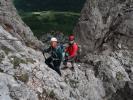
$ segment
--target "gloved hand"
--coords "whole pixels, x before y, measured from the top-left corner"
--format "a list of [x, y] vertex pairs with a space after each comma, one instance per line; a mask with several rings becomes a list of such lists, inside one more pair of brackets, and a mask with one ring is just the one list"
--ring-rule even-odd
[[65, 53], [65, 57], [68, 57], [70, 55], [67, 53]]

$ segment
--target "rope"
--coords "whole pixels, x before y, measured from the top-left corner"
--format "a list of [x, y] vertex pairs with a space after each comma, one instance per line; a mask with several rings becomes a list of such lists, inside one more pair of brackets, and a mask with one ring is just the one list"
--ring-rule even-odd
[[23, 42], [27, 40], [21, 39], [23, 40], [13, 39], [6, 38], [2, 36], [0, 36], [0, 40], [6, 40], [15, 41], [19, 41]]
[[0, 40], [6, 40], [17, 41], [22, 41], [22, 40], [10, 39], [5, 39], [0, 37]]

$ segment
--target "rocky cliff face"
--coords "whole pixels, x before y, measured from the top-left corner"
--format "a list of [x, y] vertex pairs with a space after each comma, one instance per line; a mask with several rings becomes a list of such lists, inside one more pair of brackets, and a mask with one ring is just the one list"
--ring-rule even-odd
[[[26, 26], [17, 13], [11, 1], [12, 0], [0, 0], [1, 5], [0, 10], [1, 13], [0, 18], [1, 23], [0, 24], [0, 100], [132, 100], [133, 96], [133, 60], [133, 53], [131, 49], [132, 45], [129, 41], [130, 39], [132, 26], [132, 16], [127, 16], [132, 14], [132, 8], [131, 4], [123, 0], [119, 1], [115, 1], [111, 0], [106, 2], [98, 0], [87, 0], [84, 8], [83, 8], [80, 20], [76, 30], [78, 32], [77, 37], [80, 36], [79, 41], [81, 44], [84, 43], [84, 50], [88, 52], [85, 57], [82, 59], [82, 63], [77, 63], [73, 66], [75, 66], [74, 72], [69, 69], [61, 70], [62, 74], [62, 78], [54, 71], [46, 66], [44, 62], [45, 60], [41, 52], [36, 49], [40, 43], [34, 36], [30, 29]], [[131, 6], [125, 10], [130, 11], [126, 14], [122, 13], [118, 14], [122, 20], [123, 21], [118, 21], [121, 25], [115, 24], [112, 25], [110, 21], [114, 18], [117, 10], [121, 11], [122, 7], [126, 7], [127, 3]], [[110, 3], [114, 8], [111, 7], [110, 10], [109, 16], [105, 22], [101, 19], [102, 14], [108, 11]], [[121, 49], [116, 49], [115, 47], [119, 42], [122, 43], [118, 45]], [[114, 28], [108, 29], [114, 25], [118, 27], [114, 30]], [[89, 52], [87, 51], [99, 51], [94, 53]], [[96, 43], [94, 37], [98, 37], [96, 39]], [[95, 25], [96, 29], [93, 29]], [[117, 40], [111, 40], [115, 38]], [[121, 26], [122, 28], [117, 28]], [[124, 42], [125, 40], [129, 42]], [[103, 33], [100, 31], [103, 30]], [[106, 31], [110, 30], [111, 32]], [[126, 27], [122, 27], [123, 25]], [[125, 17], [125, 23], [124, 19]]]
[[22, 21], [20, 17], [17, 13], [16, 9], [12, 3], [12, 0], [0, 0], [0, 22], [2, 27], [15, 37], [16, 37], [21, 41], [27, 44], [27, 45], [34, 44], [37, 46], [37, 45], [39, 46], [40, 44], [38, 40], [34, 37], [32, 32], [28, 26]]
[[[133, 31], [132, 33], [133, 27], [133, 1], [131, 0], [87, 0], [81, 13], [81, 16], [77, 25], [74, 30], [76, 34], [75, 35], [77, 36], [77, 40], [82, 46], [83, 52], [84, 50], [83, 54], [88, 55], [84, 57], [84, 62], [93, 65], [93, 70], [95, 74], [95, 78], [96, 77], [101, 80], [105, 91], [105, 96], [100, 100], [131, 100], [133, 97], [133, 83], [132, 85], [133, 79], [133, 70], [132, 63], [133, 65], [132, 59], [133, 61], [133, 48]], [[96, 99], [91, 99], [91, 100], [95, 100]]]
[[133, 9], [132, 0], [91, 0], [87, 0], [85, 5], [81, 13], [81, 17], [79, 20], [79, 22], [75, 30], [75, 31], [80, 34], [77, 34], [78, 40], [81, 43], [85, 45], [87, 45], [87, 47], [85, 46], [83, 47], [89, 51], [103, 51], [108, 49], [112, 50], [127, 49], [133, 49], [133, 43], [132, 45], [133, 39], [133, 31], [132, 33], [133, 27], [133, 22], [132, 18], [133, 14]]

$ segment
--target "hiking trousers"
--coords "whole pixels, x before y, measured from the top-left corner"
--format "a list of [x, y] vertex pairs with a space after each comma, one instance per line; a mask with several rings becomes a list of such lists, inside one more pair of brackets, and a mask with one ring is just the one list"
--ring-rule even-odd
[[63, 64], [66, 65], [67, 65], [67, 62], [69, 62], [73, 65], [71, 66], [74, 67], [74, 63], [76, 62], [76, 58], [78, 57], [74, 56], [76, 57], [71, 57], [73, 58], [69, 59], [64, 60]]
[[59, 60], [54, 60], [52, 59], [54, 58], [50, 57], [46, 59], [45, 62], [50, 68], [54, 70], [61, 76], [60, 67], [61, 61]]

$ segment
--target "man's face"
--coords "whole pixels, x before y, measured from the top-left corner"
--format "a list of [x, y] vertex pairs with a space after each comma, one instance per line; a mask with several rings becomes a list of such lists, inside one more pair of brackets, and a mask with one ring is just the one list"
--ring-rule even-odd
[[73, 44], [74, 43], [74, 39], [73, 41], [69, 41], [69, 44]]
[[52, 41], [51, 44], [52, 47], [55, 48], [57, 47], [57, 42], [56, 41]]

